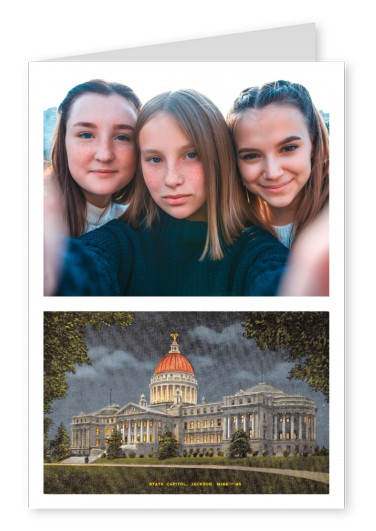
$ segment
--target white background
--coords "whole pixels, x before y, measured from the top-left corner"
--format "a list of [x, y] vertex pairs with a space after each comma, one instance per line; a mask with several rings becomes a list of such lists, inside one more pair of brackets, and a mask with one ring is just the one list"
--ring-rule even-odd
[[[120, 526], [157, 529], [175, 525], [175, 521], [186, 522], [185, 527], [226, 529], [239, 524], [290, 530], [298, 525], [308, 530], [335, 525], [344, 529], [371, 528], [373, 519], [374, 487], [374, 422], [371, 403], [374, 383], [375, 349], [371, 332], [373, 328], [374, 263], [371, 256], [373, 227], [370, 217], [375, 195], [375, 170], [371, 156], [374, 152], [374, 59], [369, 45], [374, 41], [373, 18], [370, 11], [371, 3], [361, 0], [356, 2], [317, 0], [311, 2], [270, 0], [260, 5], [248, 0], [234, 0], [227, 2], [193, 0], [189, 2], [163, 1], [127, 3], [123, 0], [80, 2], [72, 0], [46, 2], [36, 1], [2, 5], [1, 52], [2, 56], [1, 95], [1, 140], [3, 200], [2, 291], [3, 369], [1, 389], [4, 419], [2, 439], [2, 521], [13, 528], [28, 526], [43, 529], [66, 529], [73, 526]], [[347, 423], [347, 472], [346, 509], [342, 511], [251, 511], [222, 512], [206, 511], [161, 513], [157, 511], [111, 512], [28, 511], [26, 507], [27, 375], [26, 367], [27, 359], [27, 195], [27, 61], [49, 58], [260, 29], [311, 22], [317, 25], [317, 58], [321, 60], [344, 60], [347, 64], [347, 90], [346, 99], [347, 121], [346, 145], [347, 163], [347, 309], [346, 313], [347, 369], [346, 383]]]

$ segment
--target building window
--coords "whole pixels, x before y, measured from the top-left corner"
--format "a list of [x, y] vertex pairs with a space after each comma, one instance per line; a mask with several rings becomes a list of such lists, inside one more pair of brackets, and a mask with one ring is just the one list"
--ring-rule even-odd
[[98, 439], [96, 439], [96, 445], [97, 447], [100, 446], [100, 440]]
[[186, 422], [184, 422], [184, 429], [186, 430], [188, 426], [188, 423]]
[[240, 418], [241, 422], [242, 424], [244, 421], [244, 417], [242, 414]]
[[143, 434], [143, 442], [147, 442], [147, 435], [145, 434]]
[[140, 428], [141, 424], [141, 423], [139, 420], [137, 423], [137, 427]]
[[201, 422], [199, 419], [197, 422], [197, 428], [200, 428], [201, 426]]
[[131, 435], [131, 443], [134, 443], [134, 435]]
[[197, 435], [196, 438], [196, 442], [201, 442], [200, 439], [200, 435]]
[[150, 442], [153, 443], [154, 442], [154, 438], [153, 434], [150, 434]]
[[100, 433], [100, 429], [98, 428], [96, 428], [96, 434], [99, 434]]
[[311, 417], [309, 417], [308, 420], [308, 426], [311, 426]]
[[290, 422], [290, 418], [288, 415], [286, 418], [286, 423], [289, 423]]
[[282, 432], [279, 432], [279, 438], [280, 440], [283, 438], [282, 434], [283, 436]]
[[214, 434], [210, 434], [210, 442], [214, 442]]
[[221, 434], [217, 434], [217, 442], [221, 442]]
[[222, 420], [223, 419], [219, 418], [217, 420], [217, 425], [218, 427], [222, 426]]
[[207, 420], [204, 420], [203, 423], [203, 427], [206, 428], [207, 426]]
[[125, 423], [125, 428], [128, 429], [128, 423]]
[[162, 425], [162, 421], [158, 421], [158, 427], [161, 427]]
[[152, 419], [149, 423], [150, 427], [154, 426], [153, 425], [153, 423]]
[[135, 424], [132, 420], [131, 425], [131, 427], [134, 428]]
[[207, 435], [205, 435], [207, 434], [203, 435], [203, 442], [206, 443], [207, 441]]
[[303, 422], [306, 423], [307, 419], [307, 418], [305, 415], [303, 418]]
[[249, 438], [252, 438], [253, 437], [253, 433], [252, 429], [249, 429]]
[[188, 441], [188, 437], [186, 436], [184, 436], [184, 443], [187, 443]]
[[235, 425], [236, 421], [236, 416], [233, 416], [233, 422]]
[[190, 428], [194, 428], [194, 421], [191, 421], [190, 424]]
[[252, 421], [253, 419], [253, 415], [251, 414], [249, 414], [249, 421]]
[[110, 429], [106, 428], [105, 433], [107, 435], [109, 435], [109, 430]]
[[290, 434], [288, 431], [286, 434], [286, 439], [289, 440], [290, 438]]
[[243, 403], [242, 399], [239, 399], [239, 404], [242, 404]]
[[190, 437], [190, 443], [193, 443], [194, 441], [194, 437], [192, 434]]
[[143, 424], [144, 427], [147, 427], [147, 421], [144, 421]]
[[214, 427], [214, 419], [210, 419], [210, 427]]
[[197, 409], [197, 414], [200, 414], [200, 409]]

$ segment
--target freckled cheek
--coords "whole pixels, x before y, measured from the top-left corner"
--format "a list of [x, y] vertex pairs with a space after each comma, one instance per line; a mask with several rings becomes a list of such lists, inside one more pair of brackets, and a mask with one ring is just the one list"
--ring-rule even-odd
[[162, 187], [163, 183], [163, 173], [162, 168], [152, 167], [151, 168], [149, 164], [145, 164], [141, 163], [143, 177], [146, 185], [149, 190], [152, 194], [157, 192]]
[[192, 163], [185, 164], [184, 162], [181, 164], [177, 165], [176, 169], [178, 176], [184, 178], [184, 180], [189, 180], [193, 184], [197, 186], [201, 186], [205, 184], [205, 175], [203, 167], [201, 163], [193, 165]]
[[92, 158], [93, 154], [91, 149], [83, 147], [78, 147], [67, 143], [66, 146], [68, 163], [69, 167], [74, 166], [78, 169], [83, 168], [86, 163]]

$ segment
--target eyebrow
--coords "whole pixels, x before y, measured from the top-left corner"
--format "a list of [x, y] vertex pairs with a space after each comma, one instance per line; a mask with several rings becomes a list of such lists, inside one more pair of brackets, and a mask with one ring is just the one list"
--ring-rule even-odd
[[[293, 141], [297, 141], [302, 139], [301, 138], [300, 136], [293, 135], [286, 138], [279, 142], [276, 146], [278, 147]], [[254, 151], [260, 151], [256, 148], [249, 147], [245, 148], [239, 149], [237, 153], [240, 154], [245, 152]]]
[[[90, 128], [95, 129], [97, 128], [96, 124], [89, 122], [76, 122], [77, 123], [73, 124], [73, 127], [86, 127]], [[134, 127], [130, 126], [132, 125], [124, 124], [115, 124], [117, 125], [113, 128], [115, 129], [124, 130], [134, 130]]]
[[[141, 148], [141, 152], [142, 154], [159, 153], [157, 154], [162, 153], [162, 151], [156, 148], [149, 148], [151, 149], [146, 149], [142, 150]], [[195, 150], [196, 152], [196, 149], [193, 144], [188, 144], [184, 146], [183, 146], [178, 150], [181, 152], [183, 152], [189, 150]]]

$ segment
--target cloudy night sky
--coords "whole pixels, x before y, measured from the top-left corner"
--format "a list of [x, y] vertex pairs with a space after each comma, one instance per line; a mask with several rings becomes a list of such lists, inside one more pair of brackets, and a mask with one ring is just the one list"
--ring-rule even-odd
[[118, 326], [104, 327], [98, 332], [87, 326], [85, 340], [92, 365], [77, 366], [76, 374], [67, 374], [68, 389], [66, 397], [52, 403], [52, 414], [48, 415], [54, 422], [48, 436], [53, 437], [58, 426], [63, 423], [70, 433], [71, 417], [81, 412], [88, 413], [96, 412], [111, 402], [123, 406], [130, 402], [137, 403], [143, 393], [149, 403], [149, 382], [158, 363], [164, 355], [168, 353], [172, 342], [171, 333], [179, 333], [178, 341], [181, 353], [187, 357], [193, 366], [199, 387], [198, 403], [204, 395], [206, 402], [221, 400], [223, 396], [233, 394], [241, 389], [246, 390], [260, 382], [264, 382], [290, 394], [304, 395], [314, 401], [318, 409], [317, 418], [317, 445], [329, 447], [329, 406], [321, 392], [314, 391], [308, 383], [286, 378], [294, 363], [286, 361], [287, 355], [285, 351], [261, 351], [253, 340], [244, 338], [242, 323], [248, 314], [244, 312], [135, 312], [134, 323], [122, 331]]

